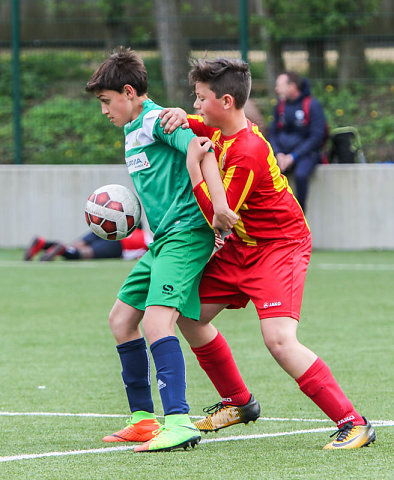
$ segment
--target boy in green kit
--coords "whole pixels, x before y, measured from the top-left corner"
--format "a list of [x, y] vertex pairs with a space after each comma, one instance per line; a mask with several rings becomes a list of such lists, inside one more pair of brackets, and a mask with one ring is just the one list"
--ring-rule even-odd
[[[145, 210], [150, 227], [154, 234], [154, 241], [126, 279], [119, 292], [109, 317], [110, 327], [115, 338], [122, 366], [122, 375], [132, 415], [126, 428], [103, 438], [106, 442], [129, 441], [145, 442], [134, 448], [135, 452], [167, 451], [182, 447], [195, 446], [201, 438], [199, 431], [189, 419], [185, 391], [186, 387], [184, 358], [174, 329], [180, 314], [198, 321], [200, 313], [198, 287], [203, 269], [213, 250], [214, 234], [204, 218], [194, 197], [186, 165], [186, 154], [194, 151], [192, 147], [202, 143], [190, 130], [177, 129], [171, 134], [164, 133], [159, 114], [163, 109], [147, 97], [147, 72], [141, 59], [130, 49], [120, 48], [100, 65], [87, 84], [86, 90], [95, 94], [100, 101], [102, 112], [115, 126], [124, 127], [126, 164], [130, 175]], [[215, 205], [216, 227], [227, 231], [238, 218], [228, 207], [223, 189], [217, 189], [217, 179], [210, 185], [216, 185], [210, 192]], [[164, 411], [165, 420], [163, 427], [156, 421], [150, 386], [150, 358], [139, 326], [141, 322], [156, 366], [156, 376]]]

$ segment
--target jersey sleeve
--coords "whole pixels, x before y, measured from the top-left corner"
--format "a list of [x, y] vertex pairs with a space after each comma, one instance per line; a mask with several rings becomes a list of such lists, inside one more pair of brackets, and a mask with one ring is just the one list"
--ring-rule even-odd
[[209, 225], [212, 227], [213, 217], [214, 213], [213, 206], [206, 182], [203, 181], [194, 187], [193, 192], [201, 211]]
[[[253, 191], [261, 176], [260, 169], [256, 164], [255, 157], [243, 154], [238, 156], [233, 156], [229, 165], [226, 169], [222, 171], [222, 179], [228, 203], [230, 209], [237, 213], [241, 206], [246, 202]], [[202, 180], [193, 190], [194, 194], [202, 212], [209, 224], [212, 226], [214, 211], [206, 182]]]
[[204, 124], [203, 119], [200, 115], [194, 115], [188, 114], [187, 117], [189, 124], [190, 127], [194, 133], [198, 136], [206, 136], [210, 138], [211, 138], [216, 131], [218, 131], [218, 129], [210, 127]]
[[191, 140], [195, 135], [191, 129], [183, 129], [179, 126], [173, 133], [164, 133], [164, 127], [160, 126], [161, 119], [157, 117], [153, 130], [153, 136], [163, 142], [181, 152], [186, 156], [189, 144]]

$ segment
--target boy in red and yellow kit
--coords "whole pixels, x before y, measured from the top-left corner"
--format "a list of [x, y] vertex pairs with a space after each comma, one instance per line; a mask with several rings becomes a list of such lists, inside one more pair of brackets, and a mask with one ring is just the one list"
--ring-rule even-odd
[[219, 59], [196, 61], [189, 75], [190, 82], [195, 88], [196, 99], [194, 105], [198, 115], [185, 116], [183, 111], [166, 109], [161, 116], [168, 130], [182, 123], [184, 127], [188, 124], [197, 135], [204, 138], [189, 147], [188, 168], [197, 200], [208, 222], [214, 223], [213, 209], [198, 161], [213, 146], [227, 197], [228, 205], [240, 217], [224, 245], [210, 260], [205, 269], [200, 284], [201, 316], [198, 323], [184, 317], [178, 320], [179, 327], [191, 346], [201, 366], [206, 372], [222, 398], [222, 402], [205, 410], [210, 415], [195, 423], [201, 431], [215, 431], [233, 424], [255, 420], [259, 414], [259, 406], [244, 384], [225, 339], [210, 322], [223, 308], [242, 308], [252, 299], [258, 313], [264, 342], [279, 365], [296, 380], [302, 392], [314, 401], [338, 426], [337, 438], [326, 445], [324, 449], [357, 448], [367, 445], [375, 440], [375, 432], [369, 422], [356, 411], [337, 383], [327, 365], [314, 353], [297, 340], [297, 329], [306, 274], [311, 252], [311, 234], [302, 211], [285, 177], [281, 174], [271, 147], [255, 125], [246, 118], [243, 108], [250, 92], [251, 78], [248, 65], [241, 61]]

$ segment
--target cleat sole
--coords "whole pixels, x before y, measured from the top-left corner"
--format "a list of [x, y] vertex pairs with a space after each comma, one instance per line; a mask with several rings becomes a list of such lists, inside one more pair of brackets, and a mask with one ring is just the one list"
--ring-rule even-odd
[[164, 452], [168, 452], [173, 451], [173, 450], [182, 448], [186, 451], [188, 447], [196, 448], [194, 447], [199, 443], [201, 438], [199, 437], [193, 437], [193, 438], [179, 444], [170, 447], [166, 447], [158, 449], [152, 450], [145, 450], [134, 452], [137, 453], [147, 453]]

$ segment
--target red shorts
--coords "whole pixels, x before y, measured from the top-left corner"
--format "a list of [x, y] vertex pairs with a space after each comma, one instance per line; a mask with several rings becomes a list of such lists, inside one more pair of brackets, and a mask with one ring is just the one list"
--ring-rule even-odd
[[312, 247], [311, 235], [295, 240], [285, 240], [269, 242], [263, 245], [255, 246], [244, 245], [230, 237], [226, 240], [225, 244], [210, 260], [205, 268], [200, 284], [200, 300], [202, 304], [214, 304], [219, 303], [228, 305], [228, 308], [244, 308], [251, 299], [260, 318], [282, 317], [289, 317], [299, 320], [306, 274]]

